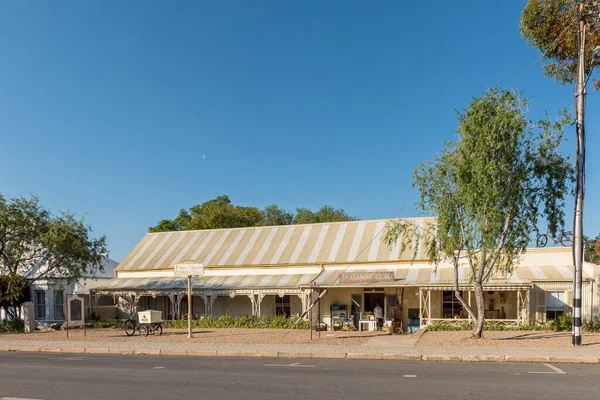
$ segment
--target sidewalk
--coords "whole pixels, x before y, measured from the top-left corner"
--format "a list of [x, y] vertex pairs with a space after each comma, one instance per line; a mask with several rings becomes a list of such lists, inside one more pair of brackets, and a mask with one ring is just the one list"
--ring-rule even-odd
[[376, 360], [400, 360], [492, 362], [576, 363], [587, 364], [600, 364], [600, 348], [509, 348], [487, 347], [416, 347], [413, 342], [416, 338], [395, 343], [375, 338], [360, 345], [308, 344], [253, 344], [225, 343], [145, 342], [143, 338], [132, 337], [130, 342], [95, 341], [76, 339], [65, 341], [39, 340], [0, 340], [0, 351], [54, 352], [100, 354], [138, 354], [184, 356], [229, 357], [301, 358], [330, 358]]

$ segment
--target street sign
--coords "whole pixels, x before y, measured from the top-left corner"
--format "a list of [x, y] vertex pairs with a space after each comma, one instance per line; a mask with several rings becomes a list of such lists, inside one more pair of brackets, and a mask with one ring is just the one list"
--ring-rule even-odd
[[191, 276], [200, 276], [204, 275], [204, 265], [200, 263], [182, 263], [180, 264], [176, 264], [174, 268], [174, 276], [185, 276], [187, 277], [188, 319], [188, 338], [192, 338], [192, 322], [191, 324], [192, 316], [192, 285]]
[[174, 272], [175, 276], [200, 276], [204, 275], [204, 265], [196, 263], [194, 264], [188, 263], [175, 264]]

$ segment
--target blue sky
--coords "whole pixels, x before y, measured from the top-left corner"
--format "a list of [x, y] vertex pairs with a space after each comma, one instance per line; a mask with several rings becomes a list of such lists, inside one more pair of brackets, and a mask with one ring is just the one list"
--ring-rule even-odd
[[[299, 206], [314, 208], [329, 203], [363, 219], [392, 217], [408, 200], [400, 215], [417, 216], [411, 172], [453, 137], [457, 124], [454, 112], [491, 85], [511, 86], [539, 55], [519, 37], [518, 22], [525, 1], [509, 0], [498, 2], [467, 0], [454, 2], [267, 1], [169, 2], [140, 1], [4, 2], [0, 4], [0, 164], [3, 174], [0, 192], [8, 197], [37, 194], [51, 210], [68, 210], [85, 217], [98, 235], [106, 234], [113, 259], [121, 260], [150, 227], [160, 219], [174, 217], [178, 210], [227, 193], [236, 204], [261, 207], [274, 203], [291, 210]], [[535, 113], [573, 106], [572, 90], [543, 77], [539, 63], [518, 86], [536, 99]], [[600, 162], [588, 155], [585, 232], [593, 236], [600, 231], [598, 171]], [[591, 93], [588, 100], [588, 151], [599, 149], [598, 93]], [[574, 153], [574, 133], [570, 131], [566, 149]], [[570, 202], [567, 220], [573, 218]]]

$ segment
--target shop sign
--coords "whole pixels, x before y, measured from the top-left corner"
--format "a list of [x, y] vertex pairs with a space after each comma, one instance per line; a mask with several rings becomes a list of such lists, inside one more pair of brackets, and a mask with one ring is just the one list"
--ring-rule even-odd
[[394, 282], [394, 271], [386, 271], [382, 272], [341, 272], [338, 279], [339, 283], [369, 283]]

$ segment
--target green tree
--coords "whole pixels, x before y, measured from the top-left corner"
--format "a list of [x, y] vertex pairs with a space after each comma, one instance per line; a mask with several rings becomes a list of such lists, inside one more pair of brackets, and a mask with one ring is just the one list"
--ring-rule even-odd
[[[572, 83], [576, 81], [578, 47], [577, 28], [577, 0], [529, 0], [522, 13], [520, 24], [520, 31], [522, 36], [530, 45], [539, 49], [543, 57], [548, 63], [543, 67], [545, 75], [554, 79], [561, 84]], [[600, 28], [587, 34], [586, 49], [586, 75], [591, 72], [591, 55], [594, 48], [600, 45]], [[593, 86], [596, 90], [600, 89], [600, 80], [596, 79]], [[594, 13], [593, 8], [587, 8], [585, 12]], [[597, 16], [598, 9], [594, 10]]]
[[600, 233], [595, 238], [591, 238], [584, 235], [585, 261], [596, 264], [600, 264]]
[[84, 276], [94, 275], [98, 271], [102, 272], [103, 268], [101, 262], [103, 256], [107, 253], [105, 236], [95, 240], [91, 236], [91, 228], [86, 225], [83, 219], [77, 219], [71, 213], [62, 213], [55, 215], [41, 206], [37, 197], [26, 198], [6, 199], [0, 194], [0, 305], [17, 305], [22, 299], [22, 293], [28, 285], [38, 280], [47, 278], [63, 280], [70, 283]]
[[337, 209], [331, 206], [325, 205], [315, 212], [305, 208], [298, 208], [294, 220], [294, 224], [304, 224], [319, 223], [332, 222], [353, 221], [357, 220], [357, 218], [350, 216], [341, 208]]
[[[447, 143], [441, 153], [418, 167], [415, 172], [414, 184], [420, 191], [420, 208], [427, 214], [437, 215], [435, 226], [428, 226], [422, 231], [401, 221], [396, 221], [386, 233], [385, 240], [389, 246], [402, 236], [402, 247], [410, 245], [413, 237], [423, 241], [432, 262], [449, 261], [454, 267], [454, 294], [463, 307], [476, 322], [473, 332], [474, 337], [481, 337], [484, 329], [484, 293], [483, 286], [494, 272], [509, 273], [530, 241], [530, 236], [537, 228], [539, 218], [544, 217], [553, 236], [564, 224], [564, 199], [569, 194], [573, 176], [573, 166], [559, 152], [564, 127], [569, 124], [570, 118], [564, 111], [556, 122], [547, 117], [535, 122], [526, 119], [527, 102], [516, 93], [498, 88], [491, 88], [481, 97], [474, 99], [458, 117], [459, 124], [456, 141]], [[458, 274], [460, 264], [469, 269], [477, 306], [473, 309], [460, 294]]]
[[184, 209], [180, 210], [178, 216], [173, 220], [166, 219], [162, 220], [156, 225], [148, 229], [151, 232], [176, 231], [202, 229], [211, 229], [245, 227], [256, 226], [262, 220], [263, 216], [260, 210], [255, 207], [234, 206], [228, 196], [222, 195], [190, 208], [189, 212]]
[[259, 225], [266, 226], [289, 225], [293, 223], [294, 214], [283, 209], [274, 204], [273, 204], [266, 207], [262, 212], [262, 218]]
[[177, 217], [173, 220], [165, 219], [161, 220], [157, 225], [149, 228], [149, 232], [156, 232], [177, 231], [188, 230], [191, 224], [191, 217], [189, 213], [185, 209], [181, 209]]

